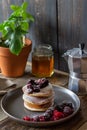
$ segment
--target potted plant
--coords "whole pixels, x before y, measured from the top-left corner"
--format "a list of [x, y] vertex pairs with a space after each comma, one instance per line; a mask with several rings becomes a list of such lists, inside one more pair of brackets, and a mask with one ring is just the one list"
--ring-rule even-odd
[[32, 41], [29, 39], [25, 38], [26, 33], [28, 33], [28, 30], [30, 26], [31, 22], [35, 21], [34, 20], [33, 16], [29, 13], [27, 11], [27, 2], [24, 2], [21, 6], [15, 5], [11, 5], [10, 7], [12, 10], [13, 11], [7, 20], [6, 20], [0, 24], [0, 31], [2, 34], [1, 38], [0, 39], [0, 66], [2, 74], [8, 77], [15, 77], [22, 76], [24, 72], [28, 56], [30, 51], [31, 51], [32, 45]]

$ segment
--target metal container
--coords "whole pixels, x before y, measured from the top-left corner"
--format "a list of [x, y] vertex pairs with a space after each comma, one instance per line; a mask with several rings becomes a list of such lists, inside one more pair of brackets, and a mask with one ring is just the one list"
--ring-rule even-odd
[[81, 95], [83, 94], [87, 94], [87, 51], [84, 49], [85, 45], [84, 43], [80, 44], [79, 43], [79, 48], [74, 48], [70, 50], [69, 49], [66, 53], [65, 52], [63, 56], [64, 56], [68, 63], [69, 71], [70, 75], [69, 73], [69, 81], [68, 88], [74, 92]]

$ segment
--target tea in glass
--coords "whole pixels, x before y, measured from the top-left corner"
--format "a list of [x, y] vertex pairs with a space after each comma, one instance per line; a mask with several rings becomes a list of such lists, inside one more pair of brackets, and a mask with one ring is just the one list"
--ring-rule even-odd
[[32, 74], [38, 77], [50, 77], [54, 72], [54, 58], [52, 48], [50, 45], [40, 45], [38, 46], [36, 47], [38, 48], [34, 48], [34, 52], [32, 54]]

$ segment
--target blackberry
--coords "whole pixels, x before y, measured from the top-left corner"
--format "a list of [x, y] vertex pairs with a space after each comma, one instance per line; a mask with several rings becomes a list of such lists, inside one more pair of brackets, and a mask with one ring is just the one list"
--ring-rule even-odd
[[51, 115], [48, 113], [44, 113], [44, 117], [45, 121], [50, 121]]
[[40, 92], [40, 88], [38, 84], [38, 86], [34, 85], [33, 87], [33, 91], [36, 92]]
[[29, 79], [31, 80], [28, 80], [27, 84], [33, 84], [31, 85], [35, 84], [35, 83], [34, 79]]
[[63, 105], [57, 105], [56, 104], [55, 109], [61, 112], [63, 112], [63, 107], [64, 109]]

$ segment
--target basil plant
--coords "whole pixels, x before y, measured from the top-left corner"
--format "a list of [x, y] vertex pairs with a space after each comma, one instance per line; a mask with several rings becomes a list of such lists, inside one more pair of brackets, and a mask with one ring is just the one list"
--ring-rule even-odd
[[34, 19], [32, 15], [28, 12], [27, 13], [27, 9], [28, 5], [27, 2], [24, 2], [21, 6], [15, 5], [11, 5], [10, 7], [13, 12], [11, 14], [8, 19], [1, 23], [0, 26], [0, 31], [2, 34], [1, 38], [0, 39], [0, 46], [9, 48], [12, 53], [16, 55], [20, 55], [19, 54], [24, 46], [23, 39], [23, 38], [28, 32], [30, 25], [31, 22], [34, 22]]

